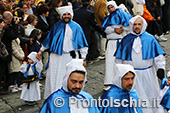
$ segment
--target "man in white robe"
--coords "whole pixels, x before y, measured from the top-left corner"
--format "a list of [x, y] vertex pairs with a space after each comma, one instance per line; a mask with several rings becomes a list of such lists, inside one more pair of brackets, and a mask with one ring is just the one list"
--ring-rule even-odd
[[59, 8], [60, 16], [60, 18], [63, 19], [55, 24], [54, 25], [49, 32], [49, 33], [46, 38], [43, 42], [43, 46], [39, 52], [38, 53], [37, 57], [40, 57], [43, 51], [47, 49], [48, 48], [50, 49], [50, 53], [49, 62], [47, 65], [47, 72], [45, 86], [45, 92], [44, 97], [45, 99], [51, 94], [58, 89], [61, 88], [62, 84], [63, 76], [65, 73], [66, 68], [66, 64], [74, 58], [82, 58], [84, 59], [87, 53], [88, 47], [87, 48], [88, 45], [85, 36], [81, 27], [76, 22], [72, 21], [73, 15], [72, 7], [70, 6], [66, 6]]
[[[165, 56], [164, 58], [165, 53], [153, 35], [150, 34], [145, 31], [147, 26], [147, 24], [144, 18], [138, 15], [134, 17], [129, 21], [130, 25], [130, 33], [123, 38], [115, 54], [116, 59], [116, 63], [129, 64], [130, 64], [135, 67], [134, 68], [138, 77], [136, 81], [135, 87], [134, 87], [137, 91], [138, 92], [141, 99], [149, 99], [149, 105], [153, 107], [151, 107], [147, 109], [143, 109], [144, 113], [154, 113], [158, 112], [159, 113], [158, 108], [159, 107], [154, 106], [154, 99], [155, 99], [159, 98], [159, 94], [160, 90], [158, 82], [158, 78], [163, 79], [164, 75], [165, 67]], [[157, 74], [156, 72], [155, 65], [157, 69]], [[150, 111], [145, 111], [145, 110], [149, 110]]]

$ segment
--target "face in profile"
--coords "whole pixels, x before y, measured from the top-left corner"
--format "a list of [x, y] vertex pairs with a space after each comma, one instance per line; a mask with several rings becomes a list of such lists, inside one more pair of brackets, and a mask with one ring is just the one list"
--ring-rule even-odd
[[170, 77], [167, 77], [167, 82], [170, 86]]
[[141, 18], [137, 18], [133, 25], [133, 29], [134, 33], [139, 34], [141, 33], [143, 26], [143, 20]]
[[68, 23], [71, 19], [71, 14], [67, 12], [63, 14], [62, 18], [65, 23]]
[[112, 5], [110, 5], [107, 7], [109, 12], [110, 13], [116, 10], [114, 6]]
[[72, 92], [73, 93], [78, 94], [81, 90], [82, 89], [85, 77], [85, 75], [80, 73], [75, 72], [71, 73], [71, 74], [68, 80], [68, 90]]
[[134, 83], [134, 79], [135, 75], [131, 72], [126, 73], [122, 78], [121, 81], [122, 85], [122, 89], [125, 91], [127, 91], [127, 92], [131, 90]]

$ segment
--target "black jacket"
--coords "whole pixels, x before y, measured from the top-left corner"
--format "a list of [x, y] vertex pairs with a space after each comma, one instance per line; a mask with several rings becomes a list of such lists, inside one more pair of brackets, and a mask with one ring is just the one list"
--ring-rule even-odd
[[96, 23], [94, 15], [94, 12], [90, 10], [85, 7], [82, 7], [74, 10], [74, 15], [73, 20], [77, 22], [82, 28], [86, 37], [88, 44], [90, 41], [90, 37], [91, 27], [95, 30], [99, 32], [100, 33], [102, 33], [102, 31], [99, 25]]

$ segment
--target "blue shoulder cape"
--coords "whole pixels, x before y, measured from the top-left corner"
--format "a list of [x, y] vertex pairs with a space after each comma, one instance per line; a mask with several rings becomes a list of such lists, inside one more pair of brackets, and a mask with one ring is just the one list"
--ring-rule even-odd
[[[61, 21], [60, 21], [55, 24], [54, 25], [50, 30], [47, 36], [42, 43], [45, 47], [50, 49], [50, 52], [53, 52], [59, 55], [62, 55], [63, 45], [64, 37], [65, 33], [65, 29], [66, 23], [65, 23]], [[89, 46], [87, 42], [83, 31], [79, 24], [78, 24], [72, 20], [68, 23], [73, 32], [73, 46], [74, 50], [75, 50], [85, 47]]]
[[[160, 103], [161, 105], [167, 109], [170, 109], [170, 88], [169, 88], [164, 95]], [[165, 86], [169, 86], [166, 81], [167, 79], [168, 78], [164, 78], [161, 83], [161, 88], [162, 90]]]
[[[142, 55], [143, 60], [154, 58], [162, 54], [164, 55], [166, 54], [158, 42], [153, 35], [150, 34], [146, 32], [143, 33], [139, 36], [141, 40], [142, 46], [142, 53], [143, 57]], [[130, 33], [131, 34], [126, 35], [122, 40], [117, 49], [114, 55], [115, 57], [119, 59], [132, 61], [132, 55], [131, 57], [133, 43], [135, 38], [137, 38], [137, 36]]]
[[133, 17], [128, 13], [127, 13], [120, 9], [117, 9], [111, 13], [109, 14], [111, 15], [106, 16], [103, 21], [102, 28], [105, 29], [109, 26], [114, 25], [118, 25], [129, 26], [129, 20]]
[[[70, 113], [69, 101], [69, 97], [73, 96], [73, 95], [76, 97], [77, 97], [76, 94], [73, 94], [74, 93], [64, 91], [62, 87], [61, 89], [58, 90], [49, 96], [45, 101], [40, 111], [40, 113]], [[64, 100], [65, 104], [61, 107], [56, 107], [54, 104], [54, 100], [58, 97], [62, 97]], [[82, 91], [78, 94], [81, 95], [84, 99], [88, 99], [90, 100], [94, 98], [89, 94], [83, 91]], [[99, 113], [99, 112], [98, 108], [93, 105], [93, 107], [89, 106], [91, 107], [88, 107], [89, 113]]]
[[[113, 103], [115, 99], [119, 99], [120, 100], [119, 103], [124, 99], [130, 100], [130, 96], [131, 97], [134, 99], [138, 100], [139, 97], [135, 89], [133, 89], [129, 92], [126, 92], [124, 91], [120, 88], [115, 85], [113, 85], [109, 90], [104, 93], [101, 97], [102, 100], [105, 99], [111, 100], [110, 99], [111, 96], [113, 100]], [[109, 107], [99, 107], [99, 109], [100, 113], [135, 113], [134, 110], [134, 108], [129, 106], [127, 107], [121, 107], [123, 106], [117, 107], [110, 107], [110, 104]], [[142, 109], [139, 107], [136, 108], [136, 109], [138, 113], [143, 113]], [[104, 105], [107, 105], [108, 104], [107, 101], [103, 101], [105, 102]], [[116, 105], [114, 102], [113, 105]], [[128, 102], [127, 104], [129, 104]]]

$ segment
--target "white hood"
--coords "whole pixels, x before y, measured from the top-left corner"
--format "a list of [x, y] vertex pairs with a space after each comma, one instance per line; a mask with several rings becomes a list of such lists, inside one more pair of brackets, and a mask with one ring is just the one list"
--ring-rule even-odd
[[63, 80], [62, 84], [63, 88], [66, 92], [69, 92], [67, 85], [68, 81], [68, 79], [70, 75], [73, 71], [77, 71], [76, 70], [85, 72], [85, 78], [82, 89], [80, 90], [83, 90], [84, 89], [86, 80], [87, 74], [85, 67], [83, 65], [83, 59], [72, 59], [71, 62], [69, 62], [66, 66], [66, 72], [64, 77]]
[[[114, 81], [113, 79], [113, 84], [122, 89], [122, 85], [121, 81], [122, 77], [124, 77], [125, 74], [129, 72], [132, 72], [135, 76], [136, 79], [136, 74], [133, 66], [132, 66], [128, 64], [116, 64], [115, 69], [116, 70], [114, 74], [115, 74]], [[133, 88], [135, 83], [135, 79], [134, 78], [134, 83], [132, 87]]]

